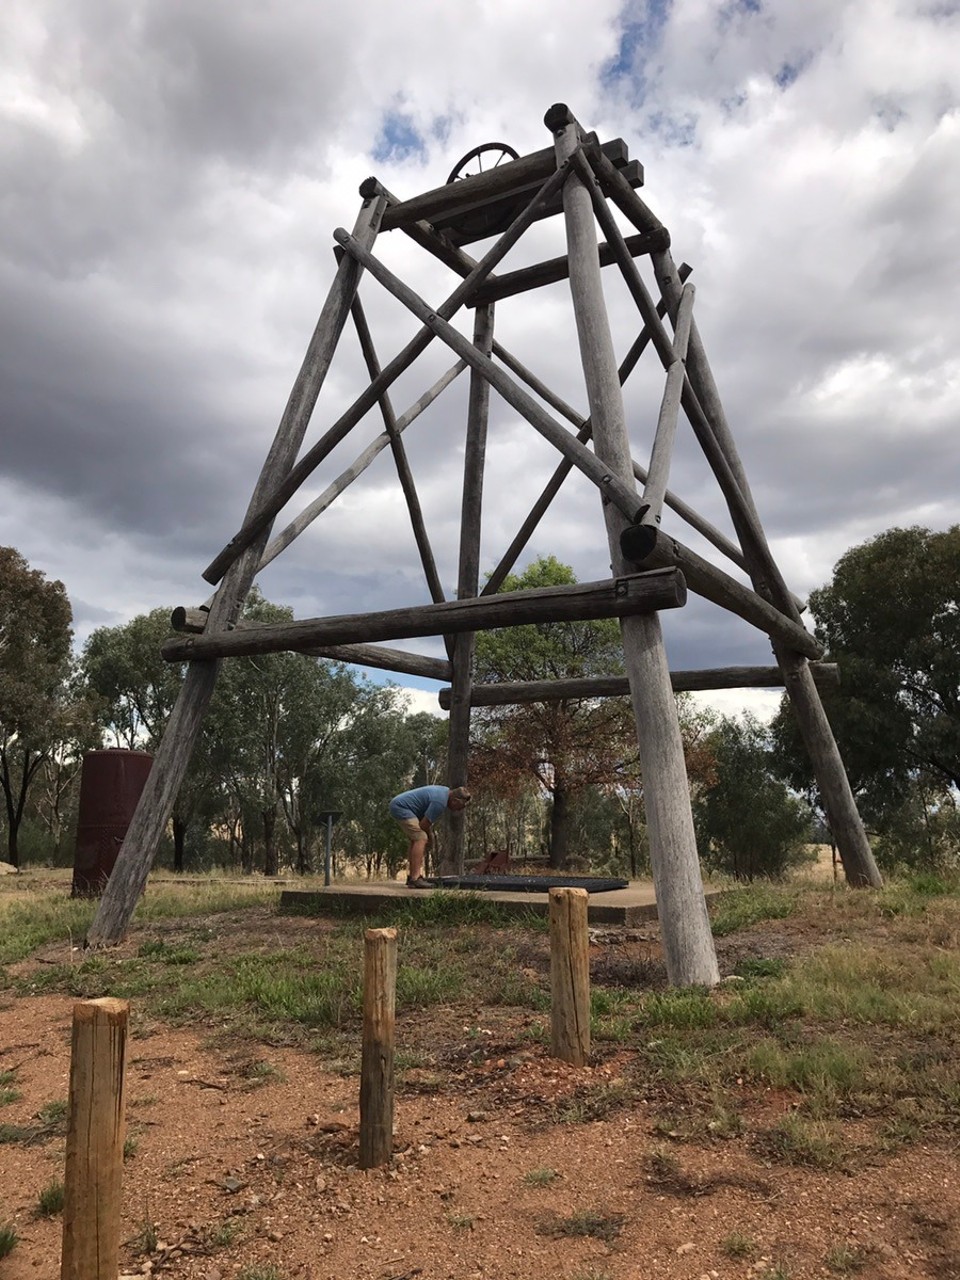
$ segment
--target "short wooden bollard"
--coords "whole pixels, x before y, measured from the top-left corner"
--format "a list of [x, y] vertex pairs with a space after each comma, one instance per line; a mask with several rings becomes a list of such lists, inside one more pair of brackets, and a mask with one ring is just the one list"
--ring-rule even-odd
[[366, 1169], [388, 1164], [392, 1156], [393, 1126], [395, 1005], [397, 966], [397, 933], [395, 928], [370, 929], [365, 932], [362, 1050], [360, 1100], [360, 1167]]
[[551, 956], [551, 1052], [553, 1056], [575, 1065], [585, 1065], [590, 1055], [590, 1014], [587, 891], [576, 888], [552, 888], [549, 892], [549, 913]]
[[124, 1094], [128, 1009], [127, 1001], [105, 998], [80, 1002], [74, 1006], [65, 1167], [61, 1280], [116, 1280], [119, 1269], [121, 1197], [125, 1119]]

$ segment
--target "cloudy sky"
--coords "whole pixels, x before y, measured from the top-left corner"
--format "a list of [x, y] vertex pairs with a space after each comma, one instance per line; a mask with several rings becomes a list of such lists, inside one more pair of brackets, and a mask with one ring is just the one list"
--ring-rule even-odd
[[[671, 230], [675, 257], [693, 266], [697, 319], [768, 536], [790, 586], [800, 596], [824, 582], [845, 549], [892, 525], [957, 523], [960, 470], [960, 5], [954, 0], [636, 0], [372, 0], [356, 11], [321, 0], [7, 0], [0, 10], [0, 415], [0, 539], [69, 589], [78, 639], [157, 606], [199, 605], [210, 593], [199, 574], [238, 527], [334, 271], [332, 230], [356, 219], [359, 182], [372, 173], [402, 199], [443, 184], [457, 159], [480, 142], [505, 141], [522, 154], [549, 145], [543, 112], [560, 100], [603, 139], [622, 137], [646, 169], [645, 199]], [[421, 603], [428, 599], [388, 452], [261, 576], [264, 593], [305, 617]], [[444, 584], [455, 588], [466, 383], [461, 377], [405, 436]], [[548, 445], [493, 396], [481, 567], [493, 568], [554, 464]], [[566, 284], [497, 306], [497, 337], [569, 402], [586, 412]], [[586, 580], [608, 576], [608, 557], [598, 499], [588, 482], [572, 476], [524, 558], [553, 552]], [[695, 600], [664, 620], [673, 667], [771, 661], [765, 636]], [[380, 237], [375, 252], [436, 306], [457, 280], [395, 231]], [[311, 444], [363, 388], [356, 337], [348, 327], [306, 437]], [[670, 488], [726, 530], [722, 501], [682, 422]], [[361, 290], [382, 364], [414, 333], [417, 324], [370, 279]], [[635, 458], [647, 461], [663, 379], [643, 363], [625, 391]], [[383, 428], [371, 414], [322, 467], [276, 527], [320, 493]], [[437, 342], [392, 392], [400, 413], [454, 360]], [[622, 283], [604, 272], [618, 353], [626, 353], [639, 325]], [[563, 252], [560, 218], [537, 225], [503, 269]], [[671, 515], [663, 527], [700, 550], [699, 539]]]

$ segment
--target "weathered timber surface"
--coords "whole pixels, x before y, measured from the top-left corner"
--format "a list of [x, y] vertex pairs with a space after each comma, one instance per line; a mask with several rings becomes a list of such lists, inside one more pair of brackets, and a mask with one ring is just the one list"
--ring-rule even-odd
[[[673, 985], [715, 985], [720, 979], [700, 873], [676, 703], [670, 683], [659, 618], [650, 614], [621, 620], [625, 667], [631, 690], [643, 776], [651, 855], [668, 976]], [[598, 258], [592, 194], [576, 172], [565, 184], [563, 200], [572, 297], [597, 453], [623, 483], [633, 486], [633, 472], [618, 370], [605, 304]], [[565, 104], [556, 104], [544, 118], [554, 135], [558, 164], [578, 158], [580, 128]], [[608, 502], [603, 507], [612, 565], [617, 573], [624, 564], [619, 537], [627, 522], [621, 509]], [[661, 324], [655, 308], [643, 319], [653, 328]]]
[[694, 286], [689, 283], [684, 286], [678, 310], [676, 329], [673, 345], [674, 362], [669, 366], [649, 464], [647, 480], [643, 492], [643, 501], [650, 506], [640, 522], [659, 526], [666, 491], [678, 418], [684, 373], [684, 368], [695, 294]]
[[[563, 255], [511, 272], [502, 274], [494, 280], [488, 280], [468, 305], [475, 306], [493, 302], [566, 279], [569, 275], [569, 264], [567, 256]], [[669, 245], [669, 236], [665, 227], [659, 231], [648, 234], [640, 234], [628, 237], [625, 242], [632, 255], [637, 256], [663, 249]], [[616, 261], [615, 253], [608, 243], [599, 244], [599, 257], [601, 266], [608, 266]]]
[[[461, 277], [466, 278], [478, 266], [477, 261], [442, 235], [436, 232], [430, 223], [423, 219], [403, 227], [404, 233], [416, 243]], [[392, 208], [403, 203], [375, 178], [368, 178], [360, 186], [361, 195], [366, 191], [375, 191], [385, 196]], [[497, 277], [491, 272], [487, 278], [493, 281]]]
[[[488, 421], [490, 385], [477, 370], [472, 369], [470, 377], [461, 515], [461, 530], [457, 595], [459, 599], [476, 598], [478, 594], [483, 487]], [[448, 728], [447, 769], [448, 784], [454, 786], [466, 784], [470, 743], [470, 694], [475, 658], [475, 633], [467, 632], [457, 636], [450, 655], [453, 667], [453, 695]], [[465, 821], [463, 812], [449, 814], [445, 859], [457, 874], [463, 874], [465, 858]], [[494, 338], [494, 308], [492, 304], [476, 309], [473, 338], [475, 347], [489, 358]]]
[[[534, 702], [550, 702], [625, 696], [630, 694], [629, 683], [625, 675], [521, 682], [504, 682], [493, 684], [474, 684], [470, 696], [471, 706], [511, 705]], [[670, 683], [675, 692], [746, 688], [776, 688], [785, 686], [785, 675], [778, 666], [758, 667], [738, 666], [714, 669], [670, 671]], [[818, 687], [835, 689], [840, 685], [839, 666], [829, 663], [811, 663], [809, 669]], [[450, 707], [451, 689], [441, 689], [438, 694], [439, 705], [445, 710]]]
[[395, 1025], [397, 961], [397, 932], [395, 928], [367, 929], [364, 938], [364, 969], [361, 1077], [359, 1107], [360, 1119], [359, 1133], [360, 1167], [366, 1170], [390, 1163], [393, 1144]]
[[801, 656], [775, 644], [774, 652], [786, 673], [786, 686], [802, 737], [810, 758], [832, 834], [837, 843], [847, 881], [851, 886], [881, 888], [883, 882], [859, 814], [837, 743], [825, 711], [808, 662]]
[[674, 565], [682, 571], [690, 589], [704, 598], [736, 614], [768, 635], [809, 658], [818, 659], [823, 656], [823, 648], [803, 626], [771, 604], [754, 590], [736, 580], [684, 545], [658, 531], [643, 530], [645, 534], [656, 532], [652, 548], [645, 544], [643, 564], [650, 567]]
[[123, 1155], [125, 1124], [125, 1068], [129, 1007], [127, 1001], [105, 998], [74, 1004], [65, 1167], [61, 1270], [61, 1280], [116, 1280], [119, 1268], [121, 1225]]
[[559, 587], [547, 587], [498, 595], [381, 612], [266, 624], [231, 631], [169, 639], [160, 650], [166, 661], [176, 662], [287, 651], [301, 651], [315, 647], [422, 636], [452, 634], [534, 623], [620, 617], [683, 606], [687, 597], [683, 575], [671, 568], [598, 582]]
[[590, 1057], [590, 1002], [588, 912], [588, 892], [581, 888], [550, 888], [549, 893], [549, 910], [551, 997], [551, 1056], [578, 1066], [584, 1065]]
[[[304, 656], [324, 658], [438, 680], [451, 680], [452, 667], [449, 661], [377, 645], [334, 645], [300, 650]], [[202, 634], [208, 617], [206, 610], [179, 607], [172, 612], [171, 627], [179, 633]], [[236, 625], [239, 630], [266, 624], [242, 620]]]
[[[545, 148], [480, 174], [434, 189], [388, 208], [383, 219], [382, 230], [406, 228], [423, 220], [439, 228], [466, 212], [472, 212], [485, 204], [509, 197], [516, 199], [528, 198], [556, 169], [553, 148]], [[628, 163], [628, 151], [623, 139], [615, 139], [597, 148], [617, 171]], [[596, 141], [596, 135], [590, 135], [589, 140]], [[629, 180], [625, 178], [628, 188], [632, 190]]]
[[[483, 587], [482, 594], [492, 594], [499, 589], [569, 473], [573, 464], [565, 459], [560, 463], [505, 553]], [[592, 437], [592, 424], [568, 405], [499, 343], [495, 341], [493, 349], [495, 355], [538, 395], [578, 428], [576, 439], [583, 444]], [[682, 500], [668, 490], [664, 496], [665, 504], [703, 536], [726, 557], [745, 570], [746, 563], [738, 547]], [[645, 326], [618, 370], [619, 381], [624, 382], [650, 340], [650, 329]], [[633, 469], [635, 478], [645, 484], [649, 473], [634, 460]], [[682, 263], [679, 272], [682, 283], [692, 272], [688, 265]], [[668, 308], [663, 298], [657, 304], [658, 315], [663, 316]], [[798, 608], [804, 607], [801, 601], [795, 601]]]
[[[501, 232], [520, 208], [527, 193], [511, 194], [498, 199], [469, 202], [435, 218], [431, 223], [445, 239], [458, 246], [486, 239]], [[631, 161], [618, 171], [631, 187], [642, 185], [643, 170], [639, 162]], [[537, 220], [546, 219], [562, 212], [562, 201], [560, 195], [555, 195], [543, 204], [536, 214]]]
[[[780, 596], [787, 597], [789, 593], [766, 543], [755, 508], [743, 491], [741, 478], [731, 464], [730, 457], [715, 434], [713, 423], [703, 409], [694, 386], [687, 376], [682, 387], [682, 404], [699, 443], [722, 491], [742, 549], [750, 548], [750, 564], [761, 569], [766, 580], [778, 586], [778, 594], [767, 596], [779, 608]], [[602, 192], [599, 181], [586, 155], [579, 153], [573, 156], [574, 168], [591, 197], [596, 218], [615, 251], [624, 280], [646, 323], [650, 326], [654, 345], [666, 370], [674, 363], [673, 345], [664, 325], [657, 317], [652, 299], [624, 242], [623, 236]], [[665, 255], [660, 251], [656, 256], [661, 262]], [[678, 307], [680, 298], [674, 294]], [[794, 613], [792, 603], [789, 612]]]

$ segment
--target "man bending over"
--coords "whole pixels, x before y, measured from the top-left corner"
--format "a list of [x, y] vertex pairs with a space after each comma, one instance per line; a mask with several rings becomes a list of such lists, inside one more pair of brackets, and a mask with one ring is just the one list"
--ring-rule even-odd
[[448, 810], [460, 813], [471, 799], [471, 792], [463, 787], [450, 788], [437, 785], [430, 785], [406, 791], [390, 800], [389, 811], [392, 817], [398, 821], [409, 841], [407, 886], [420, 889], [431, 887], [423, 875], [426, 848], [431, 837], [432, 824]]

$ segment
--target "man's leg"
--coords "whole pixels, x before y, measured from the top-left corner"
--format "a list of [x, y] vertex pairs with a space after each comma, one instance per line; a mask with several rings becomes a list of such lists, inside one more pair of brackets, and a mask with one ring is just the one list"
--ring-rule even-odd
[[427, 842], [425, 832], [418, 838], [411, 837], [408, 856], [409, 866], [409, 879], [416, 880], [423, 876], [425, 853]]
[[411, 817], [398, 820], [408, 840], [408, 884], [422, 878], [428, 834], [421, 826], [416, 818]]

